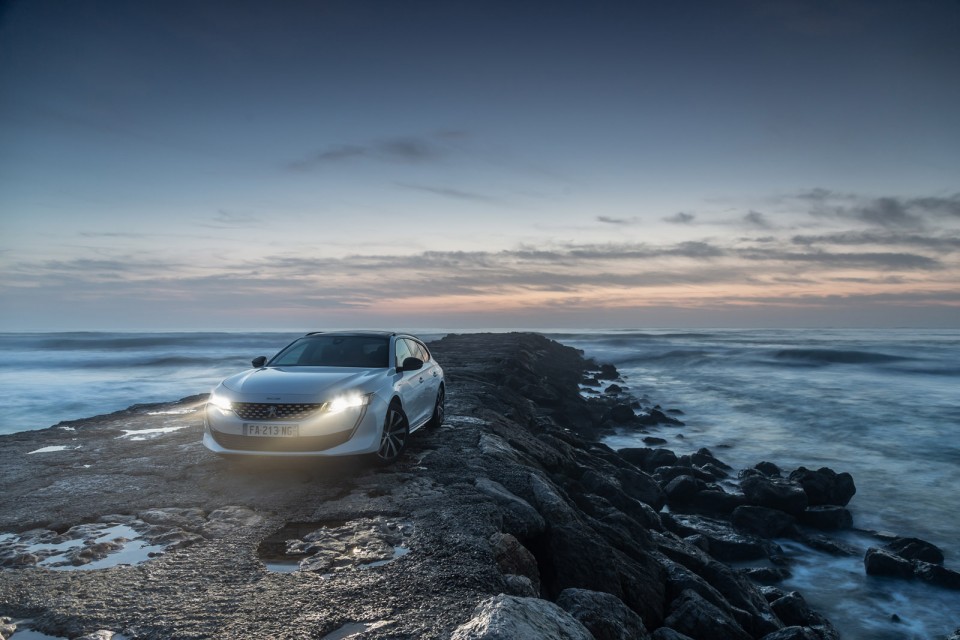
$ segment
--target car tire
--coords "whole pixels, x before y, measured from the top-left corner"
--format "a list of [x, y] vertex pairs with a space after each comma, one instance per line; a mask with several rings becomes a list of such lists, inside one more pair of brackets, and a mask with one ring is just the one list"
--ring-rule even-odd
[[445, 389], [443, 385], [441, 385], [438, 390], [437, 396], [433, 413], [426, 425], [428, 429], [437, 429], [443, 424], [445, 417]]
[[404, 450], [410, 434], [409, 422], [405, 413], [398, 402], [392, 402], [387, 410], [378, 450], [373, 456], [374, 460], [380, 465], [389, 465], [396, 461]]

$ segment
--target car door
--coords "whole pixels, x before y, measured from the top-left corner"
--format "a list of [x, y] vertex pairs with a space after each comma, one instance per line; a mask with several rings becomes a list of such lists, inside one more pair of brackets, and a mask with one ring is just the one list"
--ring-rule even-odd
[[[420, 371], [403, 371], [395, 384], [396, 389], [411, 427], [417, 424], [421, 421], [422, 407], [421, 389], [422, 385]], [[407, 357], [417, 357], [412, 353], [406, 340], [402, 338], [396, 338], [395, 345], [396, 366], [399, 369]]]
[[432, 414], [440, 382], [438, 365], [432, 359], [428, 350], [422, 343], [415, 339], [407, 338], [408, 347], [413, 355], [423, 361], [424, 365], [418, 372], [419, 389], [417, 394], [421, 412], [419, 420], [428, 420]]

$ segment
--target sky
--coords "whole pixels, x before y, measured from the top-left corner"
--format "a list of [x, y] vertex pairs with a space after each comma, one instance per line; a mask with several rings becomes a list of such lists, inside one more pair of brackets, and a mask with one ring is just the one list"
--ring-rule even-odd
[[164, 2], [14, 0], [0, 5], [0, 331], [321, 329], [326, 328], [960, 327], [960, 2], [953, 0], [645, 2], [488, 1]]

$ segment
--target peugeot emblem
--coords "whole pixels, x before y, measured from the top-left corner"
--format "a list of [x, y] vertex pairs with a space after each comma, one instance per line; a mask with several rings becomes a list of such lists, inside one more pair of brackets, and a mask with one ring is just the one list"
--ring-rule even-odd
[[269, 418], [276, 418], [277, 414], [277, 410], [276, 406], [272, 405], [268, 407], [267, 413]]

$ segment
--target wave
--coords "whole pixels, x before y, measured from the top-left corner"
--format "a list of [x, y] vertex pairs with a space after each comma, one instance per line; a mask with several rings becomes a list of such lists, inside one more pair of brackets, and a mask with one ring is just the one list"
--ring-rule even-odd
[[912, 360], [912, 358], [881, 353], [850, 350], [816, 349], [785, 349], [775, 353], [774, 358], [780, 360], [789, 360], [811, 365], [828, 364], [876, 364], [892, 362], [899, 362]]

